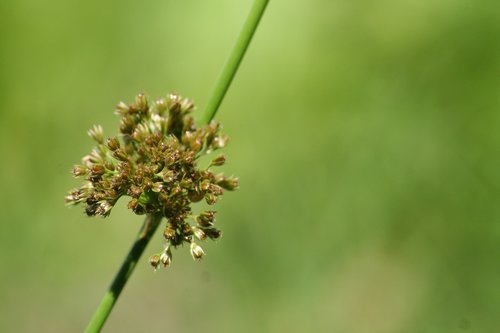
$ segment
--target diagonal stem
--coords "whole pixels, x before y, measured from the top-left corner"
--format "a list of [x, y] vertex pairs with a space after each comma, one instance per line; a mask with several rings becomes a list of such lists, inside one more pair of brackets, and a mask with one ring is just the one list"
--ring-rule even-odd
[[267, 5], [270, 0], [256, 0], [253, 5], [241, 31], [234, 47], [228, 58], [218, 79], [213, 89], [211, 96], [200, 120], [200, 123], [209, 123], [215, 115], [235, 75], [254, 34]]
[[114, 280], [101, 301], [85, 331], [87, 333], [100, 332], [113, 307], [117, 300], [127, 281], [134, 269], [143, 252], [159, 225], [162, 218], [162, 214], [148, 214], [140, 230], [135, 241], [132, 246]]

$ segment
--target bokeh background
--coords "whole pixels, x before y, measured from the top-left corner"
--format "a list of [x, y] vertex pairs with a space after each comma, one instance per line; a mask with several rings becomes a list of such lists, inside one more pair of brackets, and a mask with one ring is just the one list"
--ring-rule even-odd
[[[226, 194], [217, 208], [224, 237], [220, 242], [205, 245], [206, 259], [195, 264], [185, 248], [175, 252], [173, 267], [154, 273], [143, 257], [105, 327], [104, 332], [324, 332], [369, 333], [500, 332], [500, 291], [500, 8], [498, 2], [465, 0], [301, 1], [272, 0], [218, 116], [231, 138], [225, 171], [241, 177], [241, 190]], [[66, 209], [63, 199], [66, 191], [80, 184], [68, 172], [93, 146], [85, 131], [96, 123], [102, 124], [107, 134], [115, 134], [119, 121], [112, 111], [119, 100], [129, 102], [141, 91], [156, 99], [174, 90], [195, 100], [201, 112], [251, 5], [252, 1], [42, 1], [0, 1], [0, 203], [0, 332], [82, 332], [142, 222], [142, 218], [129, 213], [122, 201], [107, 220], [85, 218], [82, 208]], [[163, 243], [159, 232], [146, 251], [146, 256], [159, 250]]]

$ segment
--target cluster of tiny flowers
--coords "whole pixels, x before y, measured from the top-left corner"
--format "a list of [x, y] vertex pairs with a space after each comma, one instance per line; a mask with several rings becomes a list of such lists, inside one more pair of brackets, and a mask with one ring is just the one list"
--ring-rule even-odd
[[[192, 214], [191, 203], [205, 200], [208, 205], [214, 205], [225, 190], [235, 190], [239, 184], [238, 179], [214, 173], [212, 169], [225, 163], [225, 158], [222, 154], [214, 157], [206, 168], [199, 168], [197, 164], [200, 157], [224, 147], [228, 137], [220, 133], [220, 123], [213, 121], [209, 124], [198, 127], [190, 114], [194, 107], [192, 102], [174, 93], [151, 104], [141, 93], [130, 106], [122, 102], [118, 104], [116, 112], [121, 118], [119, 136], [105, 138], [102, 127], [95, 126], [87, 132], [98, 145], [82, 159], [82, 164], [73, 167], [73, 176], [85, 178], [84, 184], [79, 188], [71, 191], [65, 198], [68, 205], [84, 204], [87, 216], [108, 216], [121, 196], [130, 196], [128, 207], [137, 214], [161, 214], [166, 218], [167, 224], [163, 234], [167, 244], [163, 251], [150, 257], [150, 263], [155, 269], [161, 265], [170, 266], [172, 259], [171, 248], [187, 243], [194, 259], [201, 259], [205, 252], [194, 240], [218, 239], [222, 232], [214, 227], [215, 210], [204, 211], [197, 215]], [[190, 225], [189, 219], [195, 222]]]

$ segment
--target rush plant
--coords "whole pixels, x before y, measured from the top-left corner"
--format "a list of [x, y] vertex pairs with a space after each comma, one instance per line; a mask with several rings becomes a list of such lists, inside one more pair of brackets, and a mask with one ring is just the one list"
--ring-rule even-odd
[[[145, 216], [145, 220], [130, 250], [87, 327], [85, 332], [100, 332], [121, 292], [147, 245], [164, 218], [166, 222], [163, 233], [167, 245], [149, 258], [149, 262], [154, 268], [171, 266], [172, 260], [172, 250], [183, 244], [189, 245], [190, 252], [195, 261], [200, 259], [206, 254], [198, 243], [207, 239], [218, 239], [222, 232], [214, 226], [216, 211], [209, 210], [193, 213], [191, 204], [203, 200], [209, 205], [214, 205], [224, 192], [235, 190], [239, 185], [238, 179], [215, 172], [216, 168], [224, 164], [227, 158], [221, 154], [213, 154], [226, 145], [228, 139], [221, 131], [221, 124], [213, 120], [231, 83], [266, 8], [268, 0], [256, 0], [216, 83], [208, 103], [198, 122], [192, 117], [193, 103], [174, 92], [151, 103], [143, 94], [138, 95], [132, 104], [119, 103], [115, 112], [121, 117], [118, 135], [106, 136], [101, 126], [96, 125], [87, 132], [97, 145], [89, 154], [83, 157], [82, 163], [74, 166], [72, 175], [83, 180], [83, 185], [69, 192], [65, 199], [68, 205], [83, 205], [88, 216], [108, 216], [116, 203], [121, 197], [128, 197], [128, 207], [136, 214]], [[208, 164], [200, 168], [199, 158], [209, 154], [214, 155]]]

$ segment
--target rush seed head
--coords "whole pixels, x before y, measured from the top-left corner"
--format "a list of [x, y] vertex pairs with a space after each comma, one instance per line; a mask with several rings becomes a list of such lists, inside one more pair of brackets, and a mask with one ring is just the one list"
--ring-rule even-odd
[[87, 216], [108, 216], [116, 203], [122, 196], [130, 197], [127, 207], [138, 215], [162, 213], [167, 222], [163, 235], [168, 244], [163, 252], [150, 258], [151, 265], [156, 268], [162, 265], [166, 267], [170, 265], [172, 260], [171, 248], [187, 243], [194, 259], [201, 259], [205, 252], [192, 240], [218, 239], [222, 232], [214, 227], [215, 211], [205, 211], [194, 217], [196, 224], [192, 226], [187, 220], [192, 214], [191, 204], [203, 200], [210, 205], [215, 204], [226, 190], [234, 190], [239, 186], [238, 178], [228, 178], [221, 174], [214, 174], [210, 168], [225, 165], [226, 159], [222, 154], [212, 159], [208, 168], [198, 168], [198, 159], [225, 146], [228, 140], [226, 136], [220, 133], [222, 127], [220, 123], [213, 121], [205, 126], [197, 126], [190, 114], [194, 109], [194, 104], [189, 100], [173, 93], [151, 104], [144, 94], [139, 94], [131, 105], [121, 102], [116, 106], [116, 112], [120, 117], [119, 135], [105, 138], [103, 128], [98, 125], [92, 127], [87, 134], [98, 144], [89, 154], [83, 157], [81, 164], [75, 166], [72, 172], [75, 177], [85, 178], [83, 185], [69, 193], [65, 198], [67, 205], [83, 204]]

